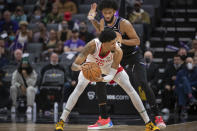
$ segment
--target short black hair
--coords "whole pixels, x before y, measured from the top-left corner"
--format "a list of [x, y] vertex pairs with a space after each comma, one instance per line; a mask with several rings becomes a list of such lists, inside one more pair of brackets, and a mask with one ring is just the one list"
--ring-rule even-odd
[[101, 33], [99, 37], [99, 39], [102, 43], [105, 42], [109, 42], [115, 39], [116, 38], [116, 34], [112, 29], [108, 28], [107, 28], [105, 29], [104, 29]]
[[118, 10], [118, 5], [116, 1], [117, 0], [103, 0], [99, 3], [98, 8], [100, 11], [101, 11], [106, 8], [111, 8], [115, 10]]
[[181, 59], [181, 56], [177, 54], [175, 54], [174, 57], [180, 57]]

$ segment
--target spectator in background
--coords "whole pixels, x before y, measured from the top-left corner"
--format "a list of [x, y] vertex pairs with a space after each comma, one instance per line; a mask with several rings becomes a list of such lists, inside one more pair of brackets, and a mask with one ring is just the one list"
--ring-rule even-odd
[[40, 7], [43, 13], [44, 12], [47, 10], [47, 4], [48, 0], [39, 0], [36, 2], [36, 6], [40, 6]]
[[71, 38], [72, 32], [68, 27], [68, 22], [64, 20], [64, 21], [61, 22], [61, 29], [62, 30], [58, 31], [58, 40], [62, 42], [64, 42], [69, 39]]
[[87, 43], [92, 40], [95, 36], [94, 37], [93, 33], [88, 32], [88, 30], [87, 23], [85, 21], [81, 21], [79, 25], [79, 32], [80, 30], [79, 34], [79, 38], [84, 41], [86, 42], [84, 43]]
[[58, 43], [57, 32], [56, 31], [52, 29], [50, 32], [49, 36], [49, 40], [45, 46], [44, 47], [44, 51], [42, 55], [44, 60], [48, 60], [49, 58], [49, 57], [53, 51], [57, 48]]
[[192, 43], [192, 47], [190, 51], [188, 52], [191, 53], [195, 56], [197, 56], [197, 40], [193, 40]]
[[26, 113], [32, 113], [32, 109], [33, 105], [35, 99], [36, 91], [35, 85], [37, 80], [37, 75], [34, 69], [33, 69], [28, 61], [28, 57], [24, 57], [17, 70], [15, 71], [14, 72], [12, 78], [10, 90], [10, 95], [12, 100], [12, 104], [11, 113], [15, 113], [16, 111], [16, 101], [18, 96], [26, 96], [27, 98], [27, 108]]
[[12, 14], [11, 19], [18, 22], [19, 24], [20, 22], [21, 21], [27, 21], [27, 17], [25, 13], [24, 15], [24, 10], [22, 6], [17, 6], [15, 11], [13, 15]]
[[57, 5], [53, 5], [52, 10], [44, 19], [44, 22], [48, 24], [59, 23], [63, 20], [63, 18], [61, 14], [59, 14]]
[[159, 75], [158, 66], [157, 64], [153, 62], [153, 55], [151, 51], [146, 51], [144, 54], [145, 63], [146, 67], [147, 74], [147, 78], [149, 86], [152, 88], [156, 96], [156, 93], [157, 95], [159, 89], [158, 84]]
[[42, 10], [40, 6], [39, 6], [35, 7], [35, 8], [31, 17], [30, 23], [38, 23], [42, 21], [43, 13], [42, 15]]
[[18, 23], [12, 20], [11, 19], [11, 12], [7, 10], [5, 12], [4, 10], [3, 17], [3, 18], [0, 22], [0, 33], [3, 31], [8, 32], [6, 33], [11, 32], [17, 33], [16, 32], [18, 29]]
[[8, 65], [9, 62], [8, 57], [7, 55], [6, 57], [5, 47], [5, 43], [4, 39], [0, 39], [0, 68], [2, 68], [4, 66]]
[[14, 60], [10, 62], [10, 64], [15, 65], [19, 65], [21, 62], [23, 53], [21, 49], [16, 49], [14, 52]]
[[162, 97], [163, 103], [163, 108], [167, 108], [171, 110], [173, 110], [174, 109], [175, 97], [174, 91], [175, 87], [175, 83], [177, 72], [184, 67], [184, 61], [182, 60], [180, 55], [175, 55], [173, 58], [173, 62], [168, 63], [165, 69], [164, 78], [164, 89]]
[[178, 104], [181, 108], [181, 115], [185, 113], [187, 113], [187, 102], [189, 101], [191, 104], [196, 103], [197, 103], [196, 99], [193, 97], [192, 92], [193, 94], [192, 88], [196, 89], [197, 87], [197, 68], [195, 67], [194, 66], [194, 62], [192, 58], [191, 57], [187, 57], [186, 62], [186, 67], [180, 70], [177, 74], [175, 82], [176, 87], [175, 89], [178, 99]]
[[64, 52], [80, 52], [83, 48], [85, 46], [85, 42], [79, 38], [79, 31], [77, 30], [73, 30], [72, 32], [72, 36], [70, 40], [67, 40], [64, 44]]
[[[66, 74], [66, 72], [63, 66], [59, 64], [59, 59], [57, 54], [56, 53], [52, 53], [50, 57], [50, 63], [44, 66], [41, 70], [41, 80], [39, 82], [39, 87], [43, 86], [42, 85], [42, 83], [44, 87], [45, 82], [44, 84], [43, 81], [44, 76], [46, 73], [47, 72], [51, 70], [58, 70], [64, 73], [64, 82], [68, 82], [68, 79], [70, 79]], [[42, 90], [41, 88], [40, 92], [39, 97], [40, 95], [40, 106], [43, 111], [46, 111], [50, 110], [50, 100], [49, 98], [51, 97], [47, 97], [48, 95], [48, 94], [46, 90]], [[58, 85], [57, 85], [55, 86], [60, 86]], [[52, 84], [54, 84], [53, 82]]]
[[197, 56], [196, 56], [193, 58], [194, 62], [194, 66], [197, 67]]
[[19, 48], [24, 50], [26, 46], [26, 44], [32, 40], [32, 31], [27, 29], [28, 23], [26, 21], [22, 21], [19, 23], [19, 27], [20, 27], [18, 31], [17, 30], [16, 41], [15, 39], [16, 43], [17, 44], [18, 44], [16, 48]]
[[47, 44], [47, 43], [49, 39], [49, 32], [47, 31], [46, 24], [43, 22], [42, 22], [38, 23], [38, 25], [39, 31], [35, 32], [33, 38], [33, 42], [39, 42], [40, 43]]
[[1, 70], [1, 67], [0, 70], [0, 108], [9, 107], [11, 103], [10, 99], [9, 98], [9, 92], [8, 88], [4, 86], [3, 76], [4, 77], [5, 76], [5, 72]]
[[150, 24], [150, 17], [148, 13], [141, 8], [141, 3], [139, 1], [135, 1], [134, 5], [134, 9], [132, 13], [129, 15], [129, 21], [134, 24], [138, 23], [143, 24]]
[[74, 21], [72, 19], [72, 14], [69, 12], [65, 12], [64, 15], [64, 20], [66, 20], [68, 24], [68, 27], [71, 31], [73, 29], [74, 25]]
[[141, 2], [137, 1], [135, 1], [134, 5], [134, 9], [130, 14], [128, 20], [133, 24], [143, 24], [144, 30], [144, 42], [149, 41], [150, 37], [151, 30], [150, 26], [151, 22], [149, 14], [144, 10], [141, 7]]
[[64, 12], [70, 12], [72, 15], [77, 13], [78, 12], [77, 5], [71, 0], [56, 0], [56, 2], [54, 4], [58, 6], [59, 12], [59, 14], [64, 14]]
[[176, 54], [180, 55], [180, 56], [182, 60], [182, 61], [186, 62], [185, 61], [187, 57], [187, 50], [185, 48], [181, 47], [178, 51], [178, 53]]

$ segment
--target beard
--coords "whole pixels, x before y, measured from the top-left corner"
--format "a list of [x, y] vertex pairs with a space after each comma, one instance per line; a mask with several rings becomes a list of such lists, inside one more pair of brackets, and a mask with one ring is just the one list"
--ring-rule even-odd
[[114, 16], [114, 14], [111, 19], [108, 21], [105, 20], [105, 21], [107, 24], [111, 24], [113, 22]]

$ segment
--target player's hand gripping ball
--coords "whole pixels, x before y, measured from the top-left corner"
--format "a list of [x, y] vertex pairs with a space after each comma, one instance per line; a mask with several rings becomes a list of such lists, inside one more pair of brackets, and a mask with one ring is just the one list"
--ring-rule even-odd
[[87, 62], [83, 64], [82, 67], [82, 72], [84, 76], [84, 77], [92, 82], [97, 82], [102, 78], [101, 75], [102, 73], [100, 68], [98, 64], [93, 62]]

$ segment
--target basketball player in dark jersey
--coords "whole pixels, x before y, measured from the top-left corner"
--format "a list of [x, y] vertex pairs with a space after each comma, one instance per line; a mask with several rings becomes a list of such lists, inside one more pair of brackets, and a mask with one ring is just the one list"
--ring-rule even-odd
[[[88, 18], [91, 22], [98, 32], [100, 32], [106, 28], [110, 28], [117, 32], [121, 34], [122, 38], [121, 42], [120, 40], [122, 51], [123, 49], [123, 58], [121, 62], [121, 64], [126, 70], [132, 79], [132, 85], [133, 83], [135, 89], [138, 90], [138, 87], [142, 87], [142, 88], [145, 92], [148, 101], [150, 105], [152, 111], [155, 115], [155, 122], [158, 127], [162, 129], [167, 127], [166, 126], [161, 116], [159, 116], [159, 111], [155, 100], [155, 96], [152, 89], [147, 85], [146, 71], [143, 57], [142, 52], [139, 46], [140, 45], [140, 41], [132, 25], [129, 21], [125, 19], [120, 17], [117, 17], [113, 14], [118, 10], [118, 6], [115, 0], [102, 0], [97, 8], [101, 11], [104, 18], [101, 19], [100, 22], [97, 21], [93, 18], [96, 16], [96, 12], [97, 4], [95, 3], [91, 5], [91, 10], [89, 11]], [[106, 96], [106, 90], [103, 85], [99, 83], [99, 89], [97, 89], [97, 93], [99, 105], [99, 111], [100, 115], [99, 119], [96, 124], [102, 120], [103, 120], [107, 119], [106, 102], [107, 101]]]

